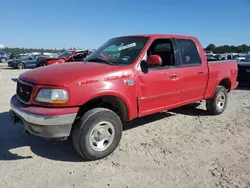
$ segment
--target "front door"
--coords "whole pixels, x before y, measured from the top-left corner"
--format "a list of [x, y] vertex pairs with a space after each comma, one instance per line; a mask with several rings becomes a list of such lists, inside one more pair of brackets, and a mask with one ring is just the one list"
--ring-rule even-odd
[[[174, 107], [178, 104], [180, 91], [178, 89], [178, 84], [179, 80], [178, 80], [176, 72], [178, 72], [178, 67], [180, 64], [179, 59], [176, 60], [171, 39], [156, 39], [152, 44], [148, 50], [146, 56], [151, 55], [159, 55], [162, 60], [162, 65], [157, 67], [146, 67], [148, 68], [141, 67], [142, 70], [138, 70], [138, 87], [139, 91], [138, 94], [139, 116], [143, 116], [154, 113], [162, 111]], [[143, 64], [140, 65], [143, 66]]]

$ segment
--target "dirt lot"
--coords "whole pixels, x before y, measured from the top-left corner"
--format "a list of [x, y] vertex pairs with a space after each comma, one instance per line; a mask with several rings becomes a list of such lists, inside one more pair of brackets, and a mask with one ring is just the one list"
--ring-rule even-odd
[[204, 104], [189, 106], [137, 120], [125, 125], [123, 137], [119, 147], [112, 155], [103, 160], [92, 162], [83, 162], [71, 146], [71, 142], [53, 142], [43, 140], [25, 133], [21, 125], [13, 126], [10, 121], [8, 112], [10, 98], [15, 92], [15, 83], [10, 80], [16, 77], [23, 71], [2, 69], [0, 73], [0, 182], [0, 188], [11, 187], [79, 187], [83, 188], [94, 187], [102, 187], [127, 188], [144, 187], [149, 188], [192, 187], [250, 187], [250, 90], [243, 87], [234, 91], [230, 95], [228, 109], [221, 116], [208, 116], [204, 110]]

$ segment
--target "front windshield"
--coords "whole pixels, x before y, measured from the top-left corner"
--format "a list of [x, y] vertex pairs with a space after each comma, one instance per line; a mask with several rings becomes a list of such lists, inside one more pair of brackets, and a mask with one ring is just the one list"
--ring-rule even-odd
[[57, 58], [61, 59], [65, 59], [66, 58], [73, 53], [69, 51], [66, 51], [57, 56]]
[[115, 38], [110, 40], [104, 44], [102, 46], [85, 58], [85, 61], [93, 61], [100, 62], [100, 60], [106, 62], [110, 62], [108, 63], [116, 65], [121, 64], [132, 64], [134, 60], [135, 60], [146, 43], [148, 39], [147, 37], [135, 36], [130, 36], [128, 37], [123, 37]]

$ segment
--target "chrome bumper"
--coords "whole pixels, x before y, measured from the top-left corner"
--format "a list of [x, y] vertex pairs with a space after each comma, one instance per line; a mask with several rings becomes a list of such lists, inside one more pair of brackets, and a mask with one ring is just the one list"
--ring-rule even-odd
[[34, 114], [27, 112], [24, 111], [15, 106], [11, 103], [10, 102], [11, 109], [14, 113], [24, 119], [26, 122], [38, 125], [50, 126], [59, 125], [72, 124], [74, 121], [77, 114], [77, 113], [62, 115], [50, 116], [46, 116]]
[[12, 121], [14, 124], [18, 122], [19, 122], [24, 125], [24, 128], [29, 132], [34, 135], [41, 137], [48, 138], [62, 138], [67, 137], [70, 135], [72, 126], [75, 120], [77, 113], [73, 113], [60, 115], [55, 115], [51, 116], [41, 115], [29, 112], [25, 110], [25, 106], [18, 101], [16, 97], [17, 96], [13, 96], [11, 100], [10, 105], [11, 108], [10, 113]]

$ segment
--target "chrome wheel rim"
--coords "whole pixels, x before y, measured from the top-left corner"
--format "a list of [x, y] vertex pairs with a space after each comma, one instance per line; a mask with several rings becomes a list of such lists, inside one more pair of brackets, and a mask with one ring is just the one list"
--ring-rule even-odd
[[110, 122], [106, 121], [102, 121], [95, 125], [91, 132], [89, 142], [90, 140], [90, 146], [91, 146], [93, 150], [98, 151], [103, 151], [107, 149], [113, 142], [115, 134], [114, 125]]
[[224, 93], [220, 93], [217, 98], [216, 101], [217, 108], [220, 110], [222, 110], [225, 104], [226, 97]]

